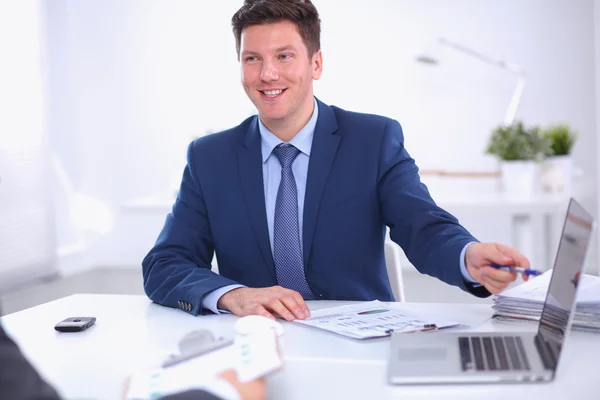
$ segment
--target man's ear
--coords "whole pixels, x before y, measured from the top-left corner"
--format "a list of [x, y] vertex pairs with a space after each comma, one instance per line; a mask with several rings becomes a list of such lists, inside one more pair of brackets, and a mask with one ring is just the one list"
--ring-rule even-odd
[[313, 73], [312, 71], [312, 76], [314, 80], [318, 80], [321, 76], [322, 75], [323, 63], [322, 51], [318, 50], [313, 54], [311, 62]]

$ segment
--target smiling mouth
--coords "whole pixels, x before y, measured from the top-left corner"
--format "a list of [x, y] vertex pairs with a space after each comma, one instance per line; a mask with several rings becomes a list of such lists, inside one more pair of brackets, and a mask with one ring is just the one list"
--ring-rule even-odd
[[282, 95], [287, 89], [278, 89], [276, 90], [261, 90], [259, 91], [263, 97], [269, 100], [273, 100], [276, 99]]

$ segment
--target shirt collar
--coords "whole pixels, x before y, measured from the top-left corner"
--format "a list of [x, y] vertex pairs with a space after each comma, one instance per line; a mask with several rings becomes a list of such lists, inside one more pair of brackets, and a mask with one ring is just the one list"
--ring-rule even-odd
[[[291, 144], [307, 156], [310, 156], [315, 127], [318, 117], [318, 105], [316, 99], [314, 101], [314, 110], [309, 122], [287, 143]], [[284, 142], [267, 129], [262, 122], [259, 116], [258, 121], [261, 138], [262, 159], [263, 163], [266, 162], [275, 147]]]

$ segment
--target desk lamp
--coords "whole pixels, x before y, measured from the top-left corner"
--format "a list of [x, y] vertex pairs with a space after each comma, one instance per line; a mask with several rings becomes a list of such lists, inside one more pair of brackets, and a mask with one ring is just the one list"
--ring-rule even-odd
[[[525, 85], [525, 76], [524, 69], [519, 65], [509, 62], [498, 60], [474, 50], [461, 44], [449, 41], [443, 38], [438, 38], [439, 43], [478, 60], [505, 70], [517, 76], [517, 83], [510, 102], [506, 111], [504, 122], [506, 126], [512, 125], [514, 121], [516, 113]], [[430, 55], [425, 54], [417, 57], [416, 60], [421, 63], [431, 65], [438, 65], [440, 60]]]

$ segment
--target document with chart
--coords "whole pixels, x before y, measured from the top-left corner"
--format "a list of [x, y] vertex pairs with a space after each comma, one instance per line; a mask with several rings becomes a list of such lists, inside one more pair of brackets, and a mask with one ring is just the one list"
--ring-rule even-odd
[[295, 320], [294, 322], [322, 329], [345, 336], [358, 339], [364, 339], [389, 336], [393, 332], [406, 332], [404, 333], [427, 331], [460, 325], [458, 322], [429, 317], [427, 319], [399, 310], [390, 308], [380, 301], [375, 300], [370, 302], [311, 311], [311, 317], [304, 320]]

